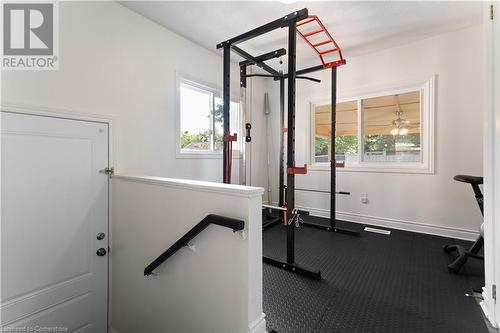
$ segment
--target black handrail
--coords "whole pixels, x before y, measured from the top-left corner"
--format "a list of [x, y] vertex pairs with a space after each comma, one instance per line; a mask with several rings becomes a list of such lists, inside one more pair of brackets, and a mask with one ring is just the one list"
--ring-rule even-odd
[[188, 245], [188, 243], [202, 231], [211, 224], [216, 224], [228, 228], [233, 229], [234, 232], [244, 229], [244, 221], [213, 214], [209, 214], [195, 226], [190, 230], [150, 264], [144, 269], [144, 275], [147, 276], [152, 274], [154, 270], [181, 248]]

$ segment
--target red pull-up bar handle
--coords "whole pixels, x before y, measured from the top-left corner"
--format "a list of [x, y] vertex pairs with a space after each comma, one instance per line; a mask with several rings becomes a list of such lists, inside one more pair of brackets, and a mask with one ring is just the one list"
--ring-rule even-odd
[[[297, 32], [304, 40], [319, 56], [324, 68], [328, 68], [335, 67], [340, 65], [345, 64], [345, 59], [343, 58], [341, 49], [323, 24], [316, 15], [310, 15], [309, 17], [301, 21], [296, 24]], [[321, 42], [317, 42], [313, 44], [313, 43], [307, 38], [318, 34], [323, 33], [326, 35], [327, 39]], [[319, 25], [319, 28], [313, 30], [308, 32], [303, 32], [298, 28], [314, 22]], [[335, 61], [326, 62], [324, 58], [325, 54], [333, 53], [334, 52], [338, 52], [339, 59]], [[322, 51], [318, 50], [318, 47], [325, 45], [330, 43], [332, 44], [332, 48]]]

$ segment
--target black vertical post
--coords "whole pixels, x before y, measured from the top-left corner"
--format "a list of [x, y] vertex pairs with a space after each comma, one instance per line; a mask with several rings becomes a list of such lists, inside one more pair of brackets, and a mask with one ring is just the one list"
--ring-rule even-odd
[[230, 54], [231, 50], [230, 45], [225, 45], [223, 49], [223, 183], [230, 183], [232, 179], [228, 179], [228, 171], [229, 165], [231, 161], [229, 161], [229, 142], [228, 142], [230, 131]]
[[284, 146], [284, 120], [285, 104], [284, 106], [285, 100], [285, 80], [282, 76], [279, 81], [280, 93], [280, 145], [279, 160], [280, 158], [279, 165], [279, 205], [281, 208], [284, 204], [284, 179], [285, 175]]
[[330, 182], [330, 226], [328, 230], [333, 232], [346, 234], [354, 236], [360, 236], [360, 232], [346, 228], [337, 228], [336, 223], [336, 144], [335, 140], [336, 134], [336, 105], [337, 93], [336, 89], [337, 85], [337, 68], [332, 66], [331, 73], [331, 134], [330, 141], [331, 139], [330, 166], [331, 167], [330, 174], [331, 177]]
[[330, 160], [331, 166], [330, 174], [331, 178], [330, 187], [330, 227], [333, 231], [336, 227], [336, 145], [335, 141], [336, 133], [336, 94], [337, 68], [332, 66], [331, 73], [331, 139], [330, 151], [331, 156]]
[[245, 65], [240, 65], [240, 87], [242, 88], [246, 88], [246, 84], [247, 78], [246, 80], [247, 70], [247, 66]]
[[[288, 26], [288, 109], [288, 123], [287, 146], [287, 168], [293, 168], [295, 160], [295, 99], [296, 77], [296, 28], [295, 21], [291, 21]], [[287, 172], [287, 182], [286, 195], [288, 218], [292, 217], [292, 213], [295, 207], [295, 200], [294, 196], [295, 184], [295, 174]], [[287, 226], [287, 264], [294, 264], [295, 260], [295, 225], [292, 224]]]

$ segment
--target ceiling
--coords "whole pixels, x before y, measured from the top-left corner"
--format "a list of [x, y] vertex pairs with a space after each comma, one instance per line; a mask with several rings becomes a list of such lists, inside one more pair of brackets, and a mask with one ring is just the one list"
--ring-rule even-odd
[[[227, 1], [212, 2], [204, 1], [195, 2], [189, 1], [119, 1], [122, 5], [214, 52], [216, 44], [299, 9], [307, 7], [311, 15], [317, 15], [341, 47], [346, 58], [395, 46], [480, 23], [482, 19], [482, 2], [433, 2], [429, 1], [415, 2], [351, 2], [347, 1], [337, 2], [328, 2], [281, 0], [283, 1]], [[287, 37], [284, 30], [280, 29], [241, 44], [243, 49], [255, 56], [286, 46]], [[299, 40], [297, 48], [297, 61], [302, 66], [319, 64], [319, 60], [312, 50], [303, 42]], [[280, 65], [276, 59], [271, 65], [278, 69]]]

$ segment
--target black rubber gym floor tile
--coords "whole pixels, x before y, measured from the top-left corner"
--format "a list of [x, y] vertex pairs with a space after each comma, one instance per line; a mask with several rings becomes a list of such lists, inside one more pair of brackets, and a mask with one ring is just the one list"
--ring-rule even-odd
[[[474, 299], [465, 297], [465, 293], [480, 288], [484, 284], [483, 261], [470, 259], [458, 275], [448, 273], [447, 266], [453, 256], [445, 253], [441, 247], [445, 244], [467, 244], [467, 242], [440, 237], [394, 230], [390, 236], [362, 231], [360, 238], [327, 232], [301, 226], [296, 233], [296, 262], [322, 270], [323, 281], [316, 281], [264, 264], [264, 311], [267, 317], [268, 330], [274, 329], [278, 332], [403, 333], [488, 333], [479, 307]], [[286, 230], [279, 224], [264, 232], [264, 255], [280, 258], [285, 258]], [[364, 226], [345, 222], [338, 224], [361, 230]], [[326, 223], [326, 219], [307, 217], [311, 222]]]

